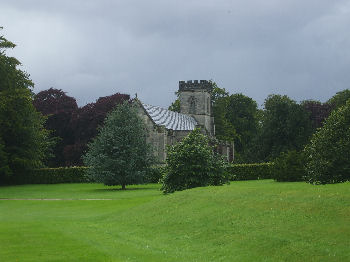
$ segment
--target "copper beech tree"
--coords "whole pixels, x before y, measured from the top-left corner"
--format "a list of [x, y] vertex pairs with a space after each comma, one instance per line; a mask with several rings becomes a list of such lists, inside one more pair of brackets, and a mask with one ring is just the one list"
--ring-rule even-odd
[[67, 95], [63, 90], [51, 88], [43, 91], [36, 94], [33, 103], [37, 110], [47, 117], [45, 127], [52, 131], [52, 136], [57, 138], [57, 144], [54, 150], [54, 156], [48, 164], [53, 167], [64, 166], [68, 166], [83, 165], [81, 157], [87, 148], [87, 143], [91, 141], [97, 134], [97, 127], [102, 124], [106, 116], [116, 105], [120, 104], [124, 101], [129, 100], [129, 95], [117, 93], [109, 96], [99, 98], [96, 102], [88, 104], [82, 107], [78, 107], [76, 99]]

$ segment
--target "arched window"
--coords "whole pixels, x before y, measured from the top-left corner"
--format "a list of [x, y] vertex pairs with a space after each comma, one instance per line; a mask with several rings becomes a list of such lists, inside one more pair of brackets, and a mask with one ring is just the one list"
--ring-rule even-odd
[[193, 97], [192, 95], [189, 99], [189, 113], [191, 114], [195, 114], [196, 112], [196, 103], [194, 95]]

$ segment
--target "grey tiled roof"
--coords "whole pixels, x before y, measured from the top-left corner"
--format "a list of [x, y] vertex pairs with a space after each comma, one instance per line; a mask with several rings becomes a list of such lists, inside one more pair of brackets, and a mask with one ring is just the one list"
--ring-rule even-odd
[[167, 110], [157, 106], [153, 106], [142, 103], [142, 105], [148, 114], [157, 125], [164, 126], [168, 129], [173, 130], [194, 130], [197, 124], [196, 120], [192, 117], [187, 115]]

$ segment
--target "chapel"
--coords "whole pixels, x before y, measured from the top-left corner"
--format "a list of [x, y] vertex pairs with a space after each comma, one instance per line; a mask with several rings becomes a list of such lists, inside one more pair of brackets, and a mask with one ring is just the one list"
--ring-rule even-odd
[[191, 80], [189, 81], [179, 81], [178, 95], [180, 102], [180, 112], [175, 112], [156, 106], [149, 105], [142, 102], [138, 99], [135, 99], [139, 109], [139, 114], [145, 122], [148, 130], [148, 142], [152, 144], [154, 150], [154, 154], [160, 163], [164, 162], [166, 158], [166, 153], [167, 145], [172, 145], [180, 141], [192, 131], [196, 128], [200, 128], [203, 133], [211, 138], [212, 141], [216, 141], [216, 151], [224, 156], [229, 161], [233, 161], [234, 155], [234, 146], [232, 142], [221, 141], [215, 140], [215, 130], [214, 119], [212, 109], [212, 101], [211, 96], [213, 88], [213, 84], [209, 81], [205, 80]]

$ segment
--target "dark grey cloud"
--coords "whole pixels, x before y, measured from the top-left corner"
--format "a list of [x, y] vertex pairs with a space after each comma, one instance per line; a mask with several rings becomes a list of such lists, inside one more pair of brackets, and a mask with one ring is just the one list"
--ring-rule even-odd
[[250, 0], [219, 0], [215, 1], [199, 0], [176, 1], [136, 0], [121, 1], [103, 0], [46, 1], [0, 0], [0, 25], [4, 26], [3, 33], [19, 46], [11, 53], [20, 59], [36, 84], [35, 92], [51, 87], [60, 88], [77, 98], [80, 104], [93, 101], [99, 97], [119, 92], [137, 94], [147, 103], [164, 106], [168, 106], [174, 98], [178, 80], [201, 79], [212, 79], [232, 93], [241, 92], [257, 100], [260, 105], [270, 93], [286, 94], [298, 101], [311, 98], [325, 101], [338, 91], [349, 87], [350, 47], [350, 0], [283, 0]]

